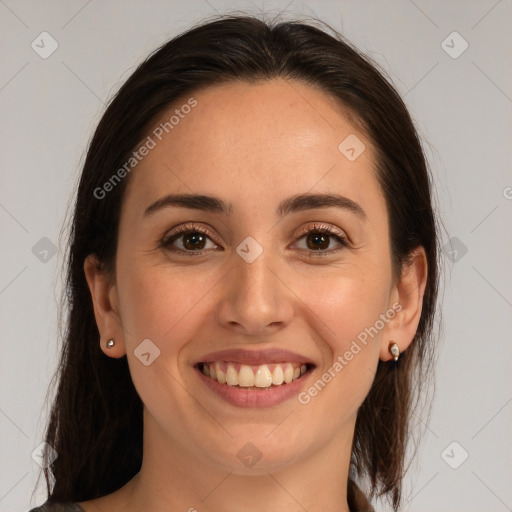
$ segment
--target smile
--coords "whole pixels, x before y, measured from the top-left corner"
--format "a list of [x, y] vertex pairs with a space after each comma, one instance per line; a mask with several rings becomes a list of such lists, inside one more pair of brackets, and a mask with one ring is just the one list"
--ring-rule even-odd
[[263, 389], [290, 383], [298, 379], [308, 371], [308, 365], [295, 362], [261, 364], [256, 366], [243, 364], [236, 362], [217, 361], [208, 363], [200, 363], [199, 366], [204, 375], [219, 383], [233, 387], [246, 388]]
[[306, 388], [309, 378], [313, 372], [315, 365], [303, 362], [275, 362], [266, 364], [252, 365], [229, 361], [215, 361], [207, 363], [203, 362], [195, 365], [196, 374], [199, 378], [214, 395], [233, 406], [244, 408], [263, 408], [277, 406], [295, 398]]

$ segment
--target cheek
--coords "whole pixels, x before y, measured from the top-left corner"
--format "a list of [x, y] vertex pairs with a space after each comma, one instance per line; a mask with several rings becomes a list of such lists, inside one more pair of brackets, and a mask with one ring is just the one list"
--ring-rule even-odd
[[[201, 280], [178, 270], [166, 268], [162, 266], [139, 266], [134, 262], [124, 267], [131, 270], [119, 274], [120, 309], [128, 361], [133, 382], [143, 402], [153, 416], [160, 417], [162, 424], [170, 424], [171, 420], [162, 409], [162, 403], [167, 404], [169, 410], [176, 410], [191, 397], [186, 393], [180, 364], [182, 351], [195, 336], [205, 314], [201, 307], [201, 300], [205, 294], [213, 285], [208, 277], [203, 275]], [[141, 344], [147, 338], [159, 349], [158, 356], [147, 367], [139, 357]], [[154, 347], [146, 342], [145, 352], [150, 351], [149, 359], [153, 360]]]
[[378, 286], [345, 276], [331, 280], [329, 285], [317, 287], [315, 293], [311, 294], [307, 306], [315, 314], [310, 316], [315, 338], [323, 354], [322, 364], [310, 386], [299, 397], [299, 402], [309, 411], [315, 411], [315, 417], [323, 417], [332, 419], [324, 429], [329, 430], [350, 420], [357, 412], [372, 386], [379, 356], [381, 333], [373, 336], [368, 334], [367, 329], [373, 326], [386, 306], [386, 294], [381, 291]]
[[119, 277], [121, 299], [120, 304], [121, 314], [127, 351], [132, 351], [145, 339], [150, 339], [157, 345], [161, 352], [160, 356], [170, 369], [175, 369], [177, 364], [177, 355], [189, 339], [193, 338], [198, 322], [194, 320], [201, 314], [200, 303], [205, 294], [214, 284], [204, 273], [201, 277], [191, 275], [187, 277], [175, 269], [166, 269], [162, 267], [144, 267], [133, 264], [130, 271]]
[[[318, 332], [331, 348], [332, 352], [337, 355], [349, 350], [352, 341], [357, 339], [360, 334], [364, 333], [378, 321], [381, 315], [386, 311], [389, 293], [389, 278], [383, 269], [368, 266], [361, 268], [355, 267], [349, 268], [332, 270], [328, 276], [318, 277], [313, 276], [304, 281], [299, 296], [307, 298], [304, 301], [308, 309], [318, 317], [317, 325], [320, 329]], [[365, 339], [363, 334], [359, 339]]]
[[[337, 421], [343, 421], [358, 409], [371, 387], [378, 362], [383, 325], [381, 315], [387, 312], [391, 276], [385, 267], [377, 264], [367, 264], [363, 266], [356, 265], [343, 267], [330, 272], [328, 277], [310, 277], [302, 282], [299, 297], [306, 297], [304, 312], [309, 311], [309, 323], [314, 329], [314, 336], [324, 356], [315, 381], [302, 398], [301, 403], [315, 402], [322, 414], [341, 416]], [[332, 404], [340, 404], [333, 411]]]

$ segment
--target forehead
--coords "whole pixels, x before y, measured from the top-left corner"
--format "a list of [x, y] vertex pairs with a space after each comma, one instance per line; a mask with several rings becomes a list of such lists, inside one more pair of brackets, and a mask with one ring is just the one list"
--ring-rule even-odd
[[[212, 86], [180, 99], [155, 121], [149, 133], [154, 146], [137, 166], [131, 176], [126, 199], [147, 203], [172, 190], [187, 193], [213, 193], [221, 197], [230, 189], [243, 202], [260, 195], [265, 200], [308, 191], [350, 193], [353, 200], [360, 201], [361, 189], [375, 189], [377, 185], [374, 173], [373, 151], [367, 138], [355, 127], [338, 101], [317, 88], [300, 82], [277, 79], [259, 83], [236, 82]], [[345, 139], [366, 145], [359, 158], [352, 161], [338, 147]]]

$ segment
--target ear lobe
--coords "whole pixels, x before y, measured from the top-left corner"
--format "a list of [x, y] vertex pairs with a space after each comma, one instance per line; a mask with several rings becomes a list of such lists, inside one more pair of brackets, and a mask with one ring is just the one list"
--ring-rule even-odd
[[[116, 285], [112, 282], [112, 278], [103, 271], [95, 255], [92, 254], [87, 256], [84, 262], [84, 270], [89, 289], [92, 299], [95, 317], [100, 335], [100, 346], [104, 353], [110, 357], [119, 358], [126, 354], [122, 324], [118, 309]], [[109, 339], [114, 339], [116, 344], [111, 348], [107, 348], [106, 344]]]
[[402, 270], [402, 274], [391, 293], [392, 301], [399, 304], [400, 309], [395, 308], [398, 312], [386, 327], [382, 341], [379, 357], [384, 361], [392, 360], [393, 356], [389, 351], [389, 341], [395, 341], [401, 353], [408, 348], [415, 336], [421, 316], [424, 292], [427, 285], [428, 267], [425, 249], [419, 245], [411, 254]]

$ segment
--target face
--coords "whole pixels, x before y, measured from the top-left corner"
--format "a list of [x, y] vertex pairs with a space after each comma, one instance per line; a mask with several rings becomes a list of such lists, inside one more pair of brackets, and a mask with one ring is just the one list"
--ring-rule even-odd
[[[115, 357], [127, 356], [132, 379], [145, 407], [145, 439], [201, 463], [241, 474], [285, 467], [329, 451], [350, 450], [357, 411], [371, 387], [379, 358], [384, 358], [389, 340], [399, 331], [399, 289], [394, 283], [390, 256], [388, 219], [384, 195], [378, 184], [370, 141], [351, 124], [336, 101], [321, 91], [302, 83], [276, 80], [256, 84], [236, 83], [211, 87], [193, 95], [195, 106], [181, 111], [171, 130], [148, 133], [156, 144], [131, 173], [121, 212], [115, 279], [108, 291], [112, 308], [98, 322], [105, 335], [116, 339]], [[340, 143], [350, 136], [366, 146], [362, 152], [339, 149]], [[190, 203], [168, 197], [185, 194], [216, 198]], [[186, 98], [163, 115], [156, 125], [169, 119], [175, 110], [188, 102]], [[249, 462], [250, 457], [262, 457], [254, 469]]]

